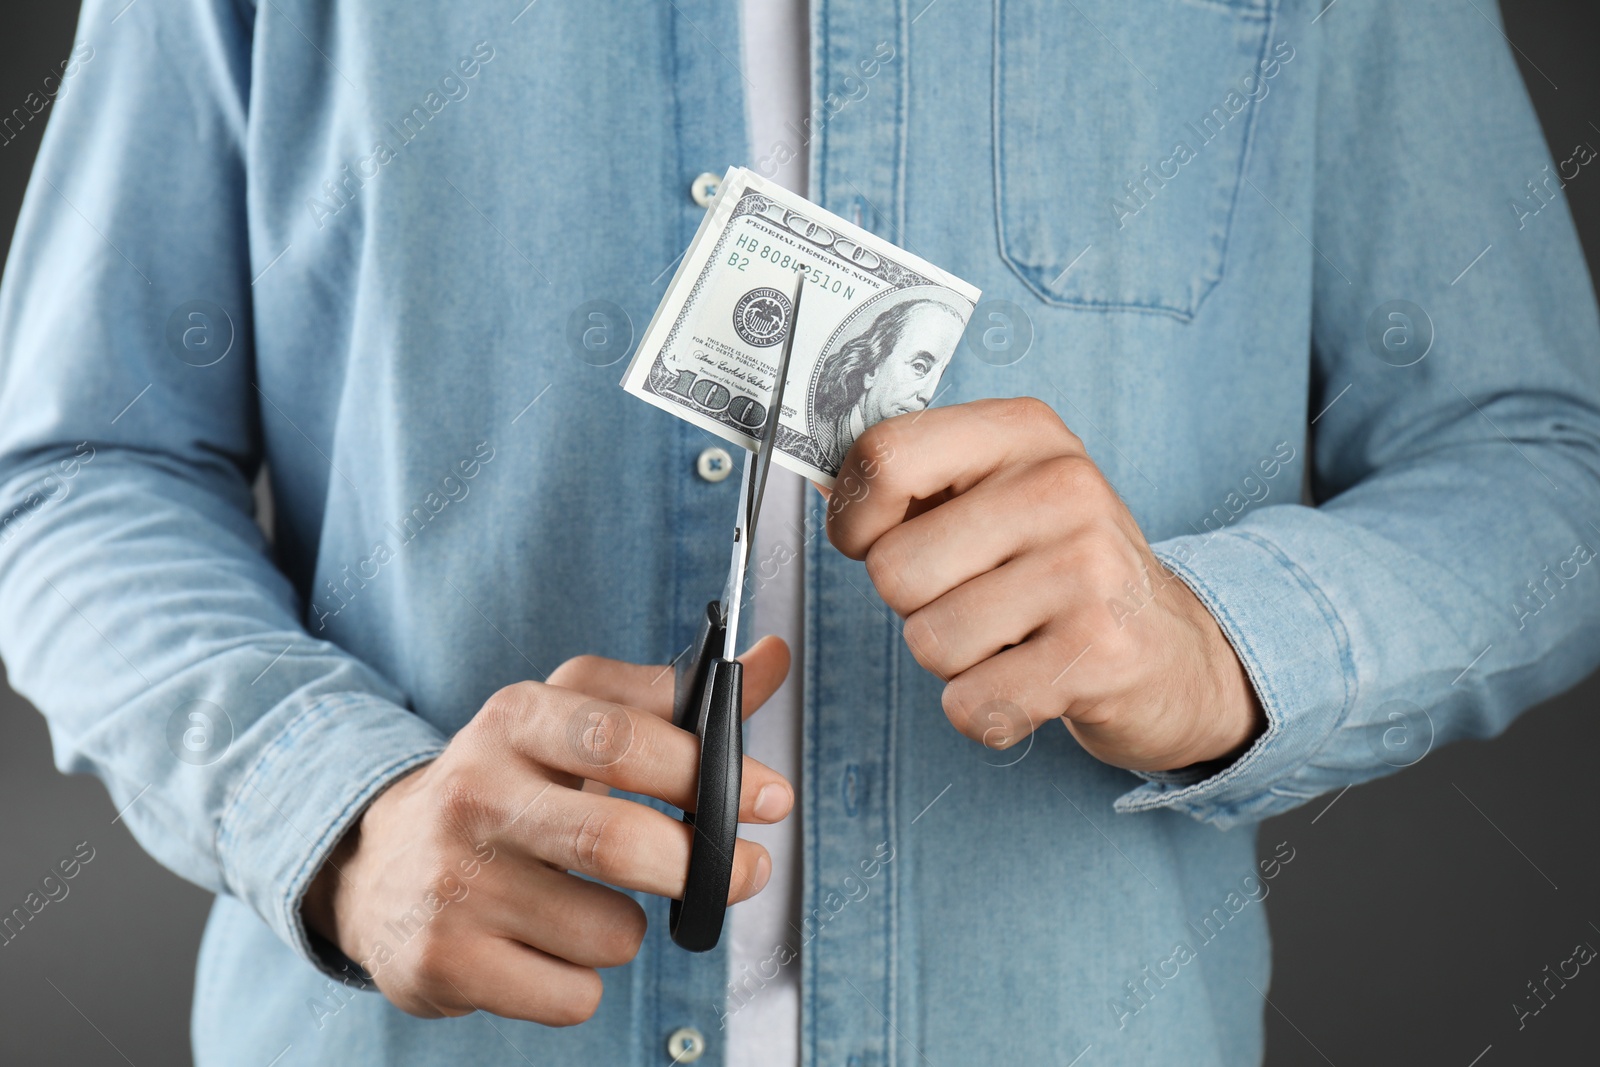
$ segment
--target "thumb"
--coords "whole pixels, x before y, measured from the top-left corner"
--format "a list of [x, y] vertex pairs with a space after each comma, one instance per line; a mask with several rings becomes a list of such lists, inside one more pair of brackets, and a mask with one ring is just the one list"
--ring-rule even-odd
[[747, 719], [780, 688], [787, 676], [791, 665], [791, 654], [785, 641], [773, 634], [764, 637], [738, 658], [744, 666], [743, 717]]

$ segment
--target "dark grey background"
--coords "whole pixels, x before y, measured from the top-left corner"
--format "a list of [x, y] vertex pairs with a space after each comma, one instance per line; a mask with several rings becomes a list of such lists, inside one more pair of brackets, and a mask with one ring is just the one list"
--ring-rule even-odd
[[[1547, 964], [1554, 968], [1582, 940], [1600, 946], [1600, 871], [1594, 852], [1600, 812], [1590, 771], [1600, 729], [1594, 713], [1600, 678], [1592, 678], [1568, 695], [1530, 712], [1499, 740], [1443, 748], [1400, 775], [1319, 800], [1263, 827], [1263, 852], [1287, 839], [1296, 857], [1271, 886], [1275, 973], [1267, 1013], [1269, 1065], [1438, 1063], [1460, 1067], [1595, 1061], [1592, 1020], [1600, 1007], [1600, 973], [1588, 967], [1519, 1031], [1512, 1005]], [[59, 776], [52, 767], [45, 722], [19, 697], [0, 689], [0, 913], [18, 905], [52, 867], [85, 840], [96, 850], [62, 901], [51, 904], [0, 952], [0, 1064], [188, 1064], [187, 1030], [195, 954], [210, 896], [159, 867], [133, 842], [97, 780]], [[1563, 159], [1578, 141], [1600, 142], [1600, 80], [1595, 77], [1596, 8], [1550, 0], [1505, 0], [1507, 35], [1515, 43], [1548, 139]], [[76, 11], [71, 4], [14, 6], [0, 40], [0, 106], [22, 101], [70, 50]], [[16, 140], [0, 148], [0, 247], [6, 247], [47, 111]], [[1566, 191], [1592, 264], [1600, 253], [1600, 177], [1585, 167]], [[1462, 130], [1462, 165], [1470, 167], [1472, 131]]]

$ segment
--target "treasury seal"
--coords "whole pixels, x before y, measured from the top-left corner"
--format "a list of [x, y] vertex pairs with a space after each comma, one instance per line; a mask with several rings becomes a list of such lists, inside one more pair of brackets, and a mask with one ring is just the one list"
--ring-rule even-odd
[[733, 325], [738, 337], [754, 347], [769, 347], [783, 338], [791, 307], [789, 297], [776, 289], [763, 287], [749, 291], [738, 300], [733, 312]]

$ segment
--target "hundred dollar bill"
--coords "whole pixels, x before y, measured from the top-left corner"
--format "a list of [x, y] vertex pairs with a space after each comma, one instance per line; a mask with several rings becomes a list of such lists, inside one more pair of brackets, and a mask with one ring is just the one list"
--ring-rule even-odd
[[772, 461], [831, 488], [847, 450], [866, 427], [889, 416], [923, 409], [931, 402], [981, 293], [976, 287], [744, 168], [731, 168], [643, 336], [621, 384], [629, 392], [747, 449], [756, 449], [788, 325], [797, 272], [806, 283]]

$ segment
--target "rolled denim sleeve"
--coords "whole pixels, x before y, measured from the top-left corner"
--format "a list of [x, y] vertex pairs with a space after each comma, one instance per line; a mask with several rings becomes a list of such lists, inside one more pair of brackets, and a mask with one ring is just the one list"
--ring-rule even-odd
[[1269, 722], [1263, 737], [1227, 767], [1153, 776], [1118, 801], [1123, 812], [1169, 807], [1224, 827], [1289, 810], [1311, 797], [1408, 766], [1449, 740], [1496, 735], [1522, 710], [1576, 683], [1597, 665], [1600, 603], [1600, 333], [1591, 283], [1559, 185], [1594, 149], [1558, 143], [1552, 159], [1490, 5], [1391, 2], [1338, 7], [1306, 29], [1322, 35], [1315, 181], [1295, 192], [1261, 152], [1255, 179], [1313, 242], [1313, 396], [1309, 472], [1315, 505], [1259, 508], [1225, 529], [1157, 542], [1157, 555], [1210, 608], [1253, 682]]
[[72, 70], [63, 80], [18, 225], [0, 298], [0, 646], [12, 685], [45, 713], [59, 769], [98, 774], [140, 845], [181, 877], [244, 901], [305, 958], [316, 960], [298, 915], [300, 897], [340, 835], [384, 784], [441, 751], [445, 738], [411, 711], [398, 687], [340, 648], [307, 635], [298, 598], [253, 519], [251, 484], [260, 467], [262, 446], [251, 342], [250, 283], [274, 255], [252, 242], [246, 209], [252, 9], [231, 0], [192, 0], [125, 11], [90, 0], [83, 12]]

